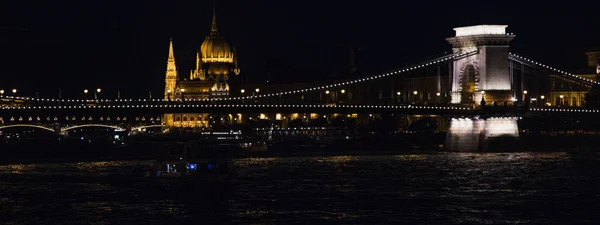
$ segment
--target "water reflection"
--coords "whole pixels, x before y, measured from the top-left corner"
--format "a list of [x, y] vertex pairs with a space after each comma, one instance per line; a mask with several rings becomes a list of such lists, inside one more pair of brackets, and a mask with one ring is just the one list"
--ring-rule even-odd
[[[147, 183], [137, 184], [130, 182], [116, 183], [89, 179], [84, 182], [62, 182], [63, 176], [47, 177], [55, 172], [89, 176], [81, 171], [117, 173], [134, 165], [143, 166], [148, 162], [85, 163], [47, 164], [0, 166], [0, 206], [3, 224], [293, 224], [299, 221], [314, 224], [569, 224], [573, 221], [585, 221], [590, 224], [597, 224], [600, 216], [595, 206], [599, 200], [600, 177], [599, 158], [576, 159], [565, 153], [438, 153], [384, 156], [256, 158], [234, 160], [238, 171], [231, 183], [220, 186], [195, 187], [191, 189], [169, 189], [149, 187]], [[28, 177], [30, 181], [5, 179], [9, 177]], [[45, 176], [31, 176], [44, 172]]]
[[447, 135], [445, 147], [449, 150], [471, 152], [485, 150], [487, 145], [487, 140], [491, 138], [508, 137], [514, 138], [519, 137], [517, 118], [509, 117], [504, 117], [502, 118], [496, 117], [485, 119], [478, 119], [462, 118], [458, 119], [454, 118], [450, 121], [450, 127]]

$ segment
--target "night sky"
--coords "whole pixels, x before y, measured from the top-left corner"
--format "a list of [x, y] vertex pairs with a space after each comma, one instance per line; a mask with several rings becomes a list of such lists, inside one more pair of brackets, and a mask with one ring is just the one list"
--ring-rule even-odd
[[[425, 58], [451, 50], [445, 39], [454, 35], [453, 27], [484, 24], [509, 24], [508, 31], [517, 35], [511, 46], [511, 51], [571, 71], [586, 69], [585, 51], [600, 47], [600, 3], [596, 1], [583, 1], [579, 4], [565, 5], [565, 1], [544, 1], [543, 5], [526, 1], [441, 1], [435, 4], [431, 1], [316, 1], [217, 0], [217, 19], [220, 33], [231, 45], [237, 47], [242, 74], [253, 82], [263, 82], [268, 79], [274, 82], [336, 78], [347, 68], [350, 45], [359, 50], [356, 54], [359, 73], [383, 71], [419, 62]], [[2, 55], [0, 77], [0, 89], [18, 88], [23, 95], [57, 96], [59, 87], [65, 96], [74, 96], [86, 89], [103, 88], [107, 95], [115, 95], [117, 89], [129, 97], [146, 96], [150, 89], [158, 95], [163, 88], [169, 37], [174, 39], [176, 61], [181, 75], [188, 76], [195, 60], [195, 54], [210, 29], [213, 0], [149, 1], [108, 1], [1, 1], [0, 6], [0, 38]]]

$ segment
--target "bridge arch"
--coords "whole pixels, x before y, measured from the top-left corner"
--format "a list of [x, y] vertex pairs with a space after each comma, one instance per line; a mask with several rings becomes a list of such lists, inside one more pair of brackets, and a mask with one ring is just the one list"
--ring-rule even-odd
[[61, 132], [65, 132], [74, 129], [86, 127], [101, 127], [108, 128], [126, 130], [123, 128], [115, 125], [97, 124], [81, 124], [83, 125], [79, 125], [63, 128], [62, 127]]
[[8, 128], [17, 127], [27, 127], [36, 128], [49, 131], [51, 132], [55, 132], [55, 130], [54, 129], [39, 125], [27, 124], [12, 124], [14, 125], [10, 125], [0, 126], [0, 130]]

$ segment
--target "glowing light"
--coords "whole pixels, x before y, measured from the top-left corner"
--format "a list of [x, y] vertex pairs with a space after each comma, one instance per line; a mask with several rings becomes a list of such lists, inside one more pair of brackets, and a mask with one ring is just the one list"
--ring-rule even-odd
[[344, 94], [345, 92], [344, 88], [343, 90], [342, 88], [341, 93]]
[[542, 95], [540, 97], [542, 100], [546, 98], [544, 97], [546, 96]]
[[400, 94], [401, 96], [401, 92], [397, 92], [398, 97]]
[[468, 118], [462, 119], [464, 118], [457, 119], [455, 118], [450, 121], [450, 126], [446, 140], [446, 146], [451, 150], [474, 151], [478, 149], [481, 139], [485, 140], [491, 137], [498, 137], [502, 136], [507, 137], [519, 137], [517, 119], [509, 117], [510, 118], [491, 118], [486, 120], [480, 119], [472, 120]]
[[436, 96], [440, 96], [442, 94], [438, 92], [437, 91]]
[[418, 92], [417, 91], [413, 91], [413, 94], [416, 95], [417, 95]]
[[185, 93], [185, 89], [182, 88], [180, 91], [183, 93], [184, 91]]
[[97, 93], [101, 93], [102, 90], [99, 88], [97, 89], [96, 90]]
[[242, 94], [245, 93], [245, 89], [241, 89], [240, 91]]
[[87, 94], [88, 93], [88, 89], [84, 89], [84, 93]]
[[329, 94], [330, 93], [328, 89], [327, 91], [326, 89], [325, 94]]
[[454, 29], [456, 33], [456, 37], [464, 36], [481, 35], [505, 35], [506, 31], [507, 25], [478, 25], [476, 26], [471, 26], [454, 28]]
[[524, 94], [526, 95], [528, 92], [527, 90], [524, 90], [523, 93]]
[[4, 94], [4, 90], [0, 90], [0, 94]]
[[259, 87], [258, 89], [257, 87], [255, 90], [256, 93], [259, 93], [260, 91]]

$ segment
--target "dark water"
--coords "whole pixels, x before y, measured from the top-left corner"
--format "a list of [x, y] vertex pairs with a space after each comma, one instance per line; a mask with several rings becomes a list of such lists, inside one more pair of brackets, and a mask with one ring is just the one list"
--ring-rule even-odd
[[295, 224], [299, 223], [320, 224], [600, 224], [600, 211], [596, 207], [600, 201], [600, 160], [595, 156], [574, 156], [563, 153], [525, 153], [503, 154], [441, 153], [429, 155], [411, 155], [352, 157], [346, 156], [282, 158], [260, 158], [238, 159], [236, 163], [239, 172], [231, 183], [207, 185], [190, 189], [169, 188], [149, 185], [141, 182], [110, 182], [101, 178], [122, 171], [130, 171], [135, 167], [150, 162], [108, 162], [57, 164], [0, 165], [0, 224]]

